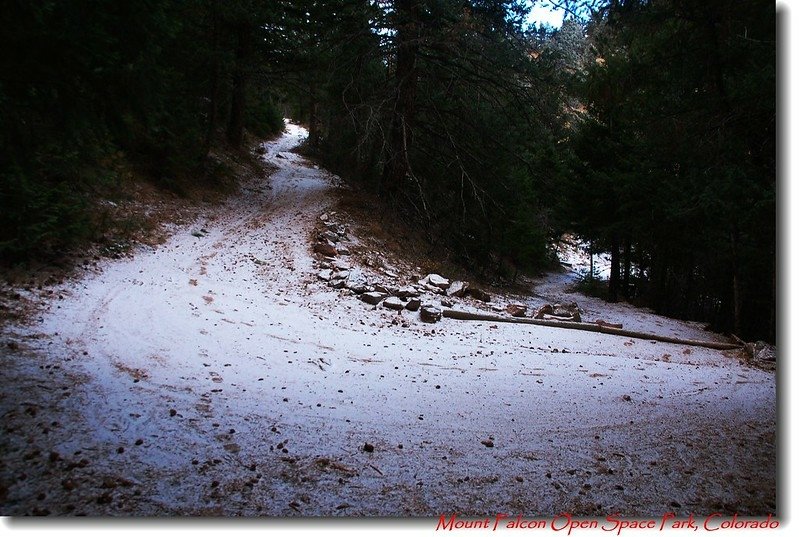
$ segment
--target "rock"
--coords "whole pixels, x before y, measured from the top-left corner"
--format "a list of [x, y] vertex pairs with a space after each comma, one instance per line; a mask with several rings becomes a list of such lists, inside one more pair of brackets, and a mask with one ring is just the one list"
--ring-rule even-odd
[[758, 361], [765, 361], [776, 362], [776, 351], [774, 347], [763, 341], [758, 341], [754, 343], [747, 343], [745, 346], [745, 350], [750, 358], [750, 359]]
[[327, 281], [329, 282], [332, 278], [332, 270], [328, 269], [324, 269], [317, 273], [317, 275], [320, 280]]
[[451, 308], [454, 304], [453, 301], [447, 298], [442, 298], [440, 302], [443, 307]]
[[347, 280], [344, 286], [357, 294], [361, 294], [372, 290], [367, 281], [364, 277], [360, 276], [356, 276]]
[[476, 299], [487, 303], [491, 301], [491, 295], [488, 293], [478, 288], [473, 288], [471, 287], [466, 290], [466, 294]]
[[450, 281], [447, 279], [437, 274], [431, 273], [426, 276], [422, 281], [427, 284], [445, 291], [450, 285]]
[[328, 283], [329, 287], [336, 289], [342, 289], [346, 287], [347, 281], [346, 279], [340, 278], [341, 279], [336, 279], [332, 280]]
[[376, 305], [380, 303], [384, 299], [389, 295], [378, 291], [374, 291], [372, 292], [367, 292], [360, 295], [361, 300], [367, 303], [372, 305]]
[[410, 311], [416, 311], [420, 308], [421, 304], [421, 300], [418, 298], [410, 298], [406, 304], [405, 303], [405, 308]]
[[339, 245], [337, 248], [337, 253], [340, 255], [350, 255], [350, 251], [347, 247], [343, 245]]
[[400, 311], [404, 309], [405, 305], [398, 297], [394, 296], [390, 296], [383, 301], [383, 306], [389, 309]]
[[418, 297], [420, 293], [419, 294], [419, 290], [412, 286], [405, 286], [398, 289], [396, 293], [398, 297], [403, 298]]
[[350, 270], [350, 264], [344, 261], [339, 259], [334, 259], [330, 264], [331, 267], [337, 270]]
[[324, 222], [328, 220], [329, 219], [329, 215], [326, 213], [322, 213], [324, 214], [320, 215], [319, 219]]
[[535, 319], [551, 319], [577, 322], [581, 322], [581, 316], [579, 306], [574, 302], [566, 304], [556, 304], [554, 305], [546, 304], [537, 309], [534, 315]]
[[631, 402], [631, 396], [627, 394], [626, 394], [622, 396], [622, 400], [626, 402]]
[[319, 239], [322, 241], [326, 241], [334, 243], [338, 242], [339, 239], [337, 234], [331, 231], [327, 230], [319, 234]]
[[527, 306], [522, 304], [508, 304], [505, 309], [507, 313], [514, 317], [525, 317], [527, 312]]
[[379, 283], [374, 285], [376, 291], [386, 293], [384, 294], [391, 295], [396, 295], [395, 289], [392, 288], [385, 285]]
[[332, 279], [346, 279], [350, 277], [350, 271], [346, 270], [340, 270], [336, 272], [332, 275]]
[[454, 281], [446, 290], [446, 295], [456, 297], [462, 297], [468, 288], [469, 286], [468, 282], [458, 281]]
[[338, 253], [335, 245], [331, 244], [327, 242], [318, 242], [314, 244], [314, 252], [319, 253], [323, 255], [331, 257], [335, 257]]
[[420, 317], [422, 321], [430, 323], [435, 323], [441, 320], [442, 313], [441, 309], [436, 307], [432, 305], [426, 305], [421, 307], [420, 312]]
[[487, 447], [489, 448], [493, 448], [494, 446], [494, 444], [492, 440], [482, 440], [481, 443], [482, 444]]
[[371, 443], [366, 442], [363, 447], [363, 451], [366, 452], [370, 453], [374, 452], [374, 445], [370, 444]]

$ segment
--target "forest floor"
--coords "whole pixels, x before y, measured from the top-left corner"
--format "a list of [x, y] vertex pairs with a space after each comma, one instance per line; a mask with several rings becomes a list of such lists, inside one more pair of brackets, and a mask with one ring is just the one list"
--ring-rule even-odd
[[[167, 241], [100, 264], [78, 278], [43, 286], [47, 297], [26, 322], [11, 319], [2, 326], [0, 356], [0, 514], [85, 515], [362, 516], [437, 517], [442, 514], [547, 516], [565, 512], [585, 516], [735, 513], [762, 516], [776, 511], [776, 374], [744, 364], [736, 353], [592, 333], [525, 325], [445, 319], [435, 324], [422, 323], [416, 314], [366, 305], [344, 289], [334, 290], [317, 277], [320, 259], [311, 250], [323, 213], [347, 226], [351, 255], [342, 258], [353, 270], [403, 286], [424, 276], [420, 260], [403, 258], [391, 245], [399, 239], [373, 232], [381, 223], [339, 179], [290, 151], [306, 136], [303, 129], [290, 124], [281, 139], [265, 144], [264, 162], [277, 169], [269, 178], [252, 176], [224, 203], [208, 207], [199, 219], [174, 229]], [[578, 301], [585, 322], [600, 318], [633, 329], [693, 339], [719, 339], [696, 323], [671, 320], [625, 304], [610, 305], [569, 291], [575, 274], [557, 271], [531, 283], [527, 293], [494, 293], [492, 305]], [[470, 299], [455, 299], [455, 308], [476, 310], [489, 307]], [[28, 297], [32, 291], [4, 289]]]

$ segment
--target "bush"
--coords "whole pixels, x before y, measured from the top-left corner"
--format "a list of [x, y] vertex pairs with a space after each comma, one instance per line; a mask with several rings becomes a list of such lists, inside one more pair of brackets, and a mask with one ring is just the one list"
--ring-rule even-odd
[[51, 184], [33, 181], [21, 171], [13, 169], [0, 176], [0, 260], [14, 262], [27, 259], [34, 255], [51, 255], [89, 236], [90, 228], [85, 199], [65, 182]]

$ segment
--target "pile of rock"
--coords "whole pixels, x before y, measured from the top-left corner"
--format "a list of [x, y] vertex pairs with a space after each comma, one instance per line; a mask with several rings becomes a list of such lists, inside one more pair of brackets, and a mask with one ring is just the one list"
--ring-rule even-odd
[[313, 251], [327, 257], [335, 257], [339, 255], [349, 255], [351, 250], [343, 243], [348, 240], [347, 232], [347, 228], [333, 219], [335, 212], [320, 214], [320, 220], [323, 227], [316, 233], [316, 240], [313, 247]]
[[567, 304], [546, 304], [537, 309], [533, 316], [536, 319], [543, 319], [567, 321], [577, 322], [581, 322], [581, 312], [579, 307], [575, 301]]
[[[490, 294], [463, 281], [458, 280], [452, 281], [438, 274], [431, 273], [413, 283], [407, 283], [407, 279], [387, 268], [382, 256], [374, 252], [364, 259], [364, 269], [341, 258], [350, 254], [350, 250], [344, 243], [350, 241], [347, 228], [335, 220], [336, 213], [331, 211], [320, 215], [320, 225], [314, 236], [313, 251], [319, 254], [317, 278], [332, 288], [350, 291], [366, 304], [400, 312], [406, 310], [419, 313], [421, 321], [437, 323], [442, 317], [442, 307], [453, 307], [456, 298], [471, 297], [483, 302], [491, 302]], [[361, 257], [370, 253], [358, 251]], [[434, 303], [436, 299], [440, 305]]]

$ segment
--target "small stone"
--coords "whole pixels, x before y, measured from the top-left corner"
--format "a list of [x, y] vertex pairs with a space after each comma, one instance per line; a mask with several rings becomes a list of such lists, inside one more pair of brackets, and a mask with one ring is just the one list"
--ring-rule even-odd
[[440, 302], [443, 307], [452, 308], [454, 304], [453, 301], [447, 298], [442, 298]]
[[363, 451], [370, 453], [374, 452], [374, 446], [371, 444], [367, 442], [366, 442], [363, 447]]
[[462, 297], [468, 288], [469, 286], [468, 282], [458, 281], [453, 281], [450, 286], [446, 290], [446, 295], [456, 297]]
[[364, 293], [360, 296], [361, 300], [368, 304], [375, 305], [379, 304], [380, 302], [388, 296], [386, 293], [382, 293], [377, 291], [370, 292]]
[[421, 307], [420, 312], [420, 317], [422, 321], [430, 323], [435, 323], [441, 320], [442, 313], [441, 309], [431, 305], [426, 305]]
[[398, 311], [404, 310], [405, 305], [399, 298], [394, 296], [390, 296], [383, 301], [383, 306], [386, 308]]
[[174, 409], [170, 409], [169, 412], [170, 417], [174, 417], [177, 413], [178, 412]]
[[492, 440], [482, 440], [481, 443], [482, 444], [487, 447], [489, 448], [493, 448], [494, 446], [494, 444]]
[[627, 402], [631, 402], [631, 400], [632, 400], [630, 395], [625, 394], [625, 395], [622, 396], [622, 400], [626, 401]]
[[466, 290], [466, 293], [476, 299], [487, 303], [491, 301], [491, 297], [490, 294], [478, 288], [471, 288], [471, 287]]
[[514, 317], [525, 317], [527, 310], [527, 306], [522, 304], [507, 304], [505, 311], [509, 314]]
[[318, 242], [314, 244], [314, 252], [330, 257], [334, 257], [338, 255], [338, 251], [334, 245], [327, 242]]
[[330, 281], [332, 278], [332, 270], [328, 269], [327, 269], [320, 271], [317, 275], [318, 278], [323, 281]]
[[412, 286], [405, 286], [398, 289], [396, 295], [401, 298], [405, 298], [418, 297], [420, 293], [419, 294], [419, 290]]
[[446, 278], [434, 273], [432, 273], [427, 275], [424, 279], [419, 282], [420, 284], [424, 285], [426, 284], [444, 291], [450, 287], [450, 281]]
[[410, 311], [416, 311], [420, 308], [421, 304], [421, 300], [418, 298], [410, 298], [406, 304], [405, 303], [405, 308]]

